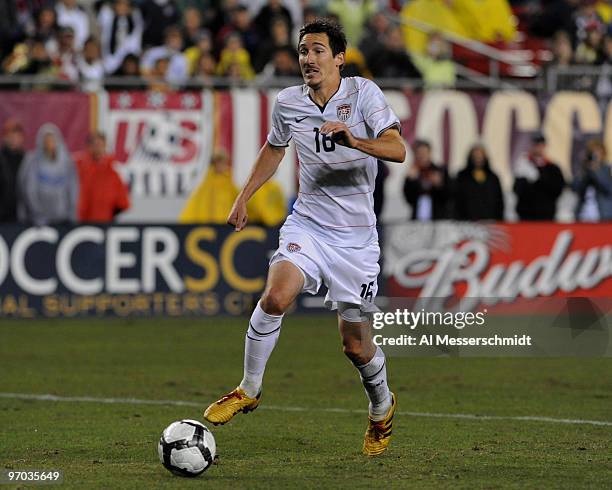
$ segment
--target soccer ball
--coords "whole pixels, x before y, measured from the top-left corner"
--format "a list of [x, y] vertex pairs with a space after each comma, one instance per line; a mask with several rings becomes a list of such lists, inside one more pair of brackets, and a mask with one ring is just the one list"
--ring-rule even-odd
[[185, 419], [171, 423], [162, 433], [158, 446], [158, 452], [160, 460], [164, 467], [174, 474], [179, 476], [192, 477], [198, 476], [212, 465], [216, 452], [216, 445], [214, 437], [208, 428], [198, 421]]

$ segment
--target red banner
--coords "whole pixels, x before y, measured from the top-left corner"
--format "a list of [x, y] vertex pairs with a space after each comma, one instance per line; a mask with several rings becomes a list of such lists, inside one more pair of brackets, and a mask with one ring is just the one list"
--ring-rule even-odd
[[78, 92], [56, 92], [52, 93], [40, 92], [5, 92], [0, 94], [0, 128], [8, 118], [15, 118], [24, 126], [27, 150], [34, 149], [37, 131], [42, 125], [49, 122], [58, 126], [70, 151], [82, 150], [86, 146], [87, 136], [96, 123], [96, 105], [91, 103], [95, 96]]
[[404, 296], [426, 298], [487, 298], [491, 304], [511, 303], [517, 300], [552, 297], [612, 297], [612, 224], [580, 224], [564, 225], [551, 223], [491, 224], [441, 222], [437, 223], [413, 223], [385, 227], [384, 274], [387, 279], [386, 295], [396, 297]]

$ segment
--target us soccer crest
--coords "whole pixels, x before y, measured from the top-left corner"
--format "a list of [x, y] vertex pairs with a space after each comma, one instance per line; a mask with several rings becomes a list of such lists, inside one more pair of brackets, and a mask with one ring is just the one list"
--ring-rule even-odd
[[290, 252], [295, 253], [293, 252], [298, 252], [301, 250], [301, 246], [299, 244], [292, 242], [287, 245], [287, 250]]
[[338, 106], [337, 107], [337, 116], [340, 121], [345, 122], [350, 118], [352, 109], [350, 104], [342, 104]]

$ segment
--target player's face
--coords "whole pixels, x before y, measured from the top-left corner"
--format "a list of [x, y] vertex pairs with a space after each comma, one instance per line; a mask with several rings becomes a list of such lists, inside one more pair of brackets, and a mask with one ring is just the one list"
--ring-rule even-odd
[[344, 54], [340, 53], [334, 56], [332, 52], [327, 34], [323, 33], [313, 33], [304, 35], [298, 48], [300, 68], [305, 82], [310, 88], [317, 89], [326, 83], [337, 83], [340, 76], [340, 67], [344, 62]]

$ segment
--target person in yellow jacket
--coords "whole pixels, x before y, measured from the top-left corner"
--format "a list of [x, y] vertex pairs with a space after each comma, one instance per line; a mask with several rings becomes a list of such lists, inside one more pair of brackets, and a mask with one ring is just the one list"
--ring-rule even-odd
[[234, 201], [238, 194], [238, 190], [233, 182], [227, 153], [223, 150], [216, 150], [212, 156], [209, 170], [204, 178], [191, 194], [179, 217], [179, 223], [191, 223], [198, 222], [212, 224], [226, 224]]

